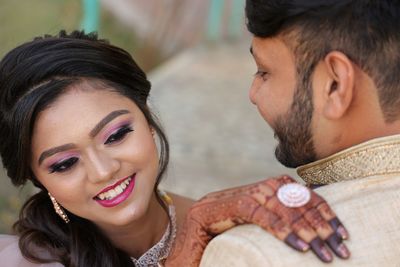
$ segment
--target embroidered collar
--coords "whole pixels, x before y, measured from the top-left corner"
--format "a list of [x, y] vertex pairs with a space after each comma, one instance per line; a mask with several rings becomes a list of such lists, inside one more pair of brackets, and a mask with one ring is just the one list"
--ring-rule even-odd
[[349, 148], [324, 159], [299, 167], [297, 170], [298, 175], [308, 184], [318, 184], [320, 185], [349, 180], [358, 179], [370, 176], [395, 174], [400, 173], [400, 134], [391, 136], [374, 139], [358, 145]]

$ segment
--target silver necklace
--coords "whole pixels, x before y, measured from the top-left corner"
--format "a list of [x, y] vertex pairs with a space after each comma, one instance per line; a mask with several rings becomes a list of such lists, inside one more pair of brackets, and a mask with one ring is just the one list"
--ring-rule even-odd
[[[156, 267], [161, 266], [160, 262], [166, 259], [170, 252], [171, 248], [176, 236], [177, 225], [176, 224], [176, 213], [174, 205], [170, 204], [168, 209], [169, 211], [169, 215], [172, 221], [168, 225], [166, 230], [160, 241], [143, 254], [139, 259], [131, 258], [136, 267]], [[170, 230], [171, 227], [171, 232]]]

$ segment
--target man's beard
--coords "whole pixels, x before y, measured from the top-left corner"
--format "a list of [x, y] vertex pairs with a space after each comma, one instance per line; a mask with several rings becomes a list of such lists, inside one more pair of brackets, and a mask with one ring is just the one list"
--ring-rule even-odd
[[278, 138], [279, 143], [276, 148], [275, 155], [279, 162], [280, 162], [287, 167], [293, 168], [312, 162], [316, 160], [316, 155], [312, 139], [311, 128], [311, 123], [313, 111], [312, 94], [311, 86], [308, 85], [308, 80], [304, 83], [296, 88], [292, 104], [290, 109], [287, 114], [279, 116], [276, 120], [274, 127], [275, 137]]

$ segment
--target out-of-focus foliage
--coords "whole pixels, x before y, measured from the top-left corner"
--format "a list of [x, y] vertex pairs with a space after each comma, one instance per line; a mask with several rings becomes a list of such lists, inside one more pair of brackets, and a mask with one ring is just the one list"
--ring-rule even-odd
[[[12, 224], [15, 222], [18, 217], [19, 211], [27, 198], [30, 196], [33, 190], [31, 186], [26, 186], [21, 189], [15, 189], [10, 186], [4, 182], [5, 177], [3, 175], [1, 178], [2, 188], [0, 196], [0, 233], [10, 233]], [[5, 193], [5, 188], [10, 189]]]
[[20, 43], [32, 39], [32, 37], [46, 33], [54, 34], [61, 28], [72, 29], [79, 26], [81, 15], [80, 8], [81, 0], [37, 0], [33, 1], [15, 0], [0, 0], [0, 56]]
[[[68, 31], [79, 29], [82, 21], [82, 0], [37, 0], [33, 1], [17, 0], [0, 0], [0, 57], [17, 45], [32, 39], [33, 37], [45, 34], [55, 34], [61, 29], [65, 29]], [[141, 66], [147, 71], [160, 62], [160, 57], [156, 47], [151, 47], [151, 51], [143, 51], [143, 47], [149, 46], [137, 40], [133, 31], [123, 26], [110, 14], [103, 8], [101, 11], [99, 34], [102, 38], [109, 39], [112, 43], [125, 49], [132, 54]]]

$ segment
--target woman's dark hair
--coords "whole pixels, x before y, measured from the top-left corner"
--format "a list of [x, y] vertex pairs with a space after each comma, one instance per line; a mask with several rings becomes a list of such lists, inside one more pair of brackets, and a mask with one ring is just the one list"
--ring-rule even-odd
[[387, 122], [392, 122], [400, 117], [400, 78], [399, 74], [400, 68], [400, 2], [391, 0], [285, 0], [246, 0], [246, 9], [247, 27], [255, 36], [264, 38], [280, 36], [284, 39], [295, 54], [298, 73], [312, 74], [315, 66], [321, 60], [331, 51], [341, 51], [371, 77], [377, 86], [380, 104]]
[[43, 263], [57, 261], [66, 266], [80, 267], [107, 266], [134, 266], [128, 254], [114, 247], [106, 236], [91, 222], [66, 211], [71, 221], [66, 225], [55, 212], [46, 190], [36, 178], [30, 168], [31, 140], [34, 123], [39, 113], [45, 109], [73, 85], [86, 81], [101, 82], [107, 90], [112, 90], [131, 99], [143, 113], [149, 124], [157, 133], [160, 142], [160, 158], [159, 171], [154, 190], [159, 202], [166, 211], [167, 207], [157, 194], [157, 187], [167, 166], [169, 157], [169, 148], [166, 136], [147, 106], [147, 100], [151, 86], [144, 73], [126, 51], [111, 45], [107, 41], [98, 39], [96, 34], [87, 34], [77, 31], [68, 34], [63, 30], [56, 36], [39, 37], [12, 50], [0, 61], [0, 135], [4, 141], [0, 143], [0, 151], [3, 164], [14, 185], [19, 186], [30, 180], [41, 190], [24, 203], [19, 219], [14, 225], [14, 231], [20, 236], [19, 245], [23, 256], [33, 261]]

